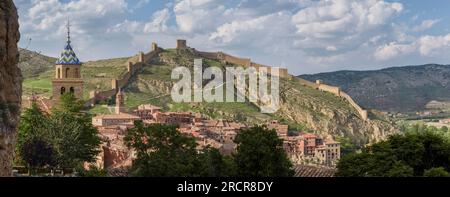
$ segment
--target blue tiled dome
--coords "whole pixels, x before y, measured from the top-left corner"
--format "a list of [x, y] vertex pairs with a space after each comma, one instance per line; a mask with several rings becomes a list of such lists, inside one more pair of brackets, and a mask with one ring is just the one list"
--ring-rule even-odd
[[74, 65], [81, 64], [81, 63], [77, 57], [70, 44], [70, 42], [68, 42], [65, 48], [61, 53], [61, 54], [60, 58], [56, 61], [56, 64], [63, 65]]

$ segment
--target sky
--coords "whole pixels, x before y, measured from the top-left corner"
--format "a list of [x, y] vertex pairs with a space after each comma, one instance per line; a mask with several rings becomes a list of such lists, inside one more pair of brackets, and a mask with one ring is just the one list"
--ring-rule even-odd
[[21, 38], [18, 46], [57, 58], [66, 43], [66, 20], [71, 19], [72, 44], [81, 61], [86, 61], [130, 56], [142, 51], [150, 51], [152, 41], [164, 48], [175, 48], [176, 39], [187, 39], [189, 46], [204, 51], [221, 51], [237, 56], [250, 58], [255, 62], [280, 67], [288, 68], [291, 74], [306, 74], [344, 70], [371, 70], [395, 66], [416, 65], [429, 63], [450, 64], [450, 0], [269, 0], [38, 0], [13, 0], [18, 8]]

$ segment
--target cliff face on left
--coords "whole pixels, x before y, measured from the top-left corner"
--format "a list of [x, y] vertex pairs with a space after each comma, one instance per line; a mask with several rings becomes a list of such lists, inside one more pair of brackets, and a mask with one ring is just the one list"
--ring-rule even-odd
[[20, 36], [19, 31], [18, 17], [16, 8], [12, 0], [1, 0], [0, 3], [0, 176], [11, 176], [12, 172], [12, 162], [15, 142], [20, 113], [21, 93], [22, 90], [21, 85], [22, 79], [20, 70], [17, 65], [19, 58], [19, 54], [17, 44]]

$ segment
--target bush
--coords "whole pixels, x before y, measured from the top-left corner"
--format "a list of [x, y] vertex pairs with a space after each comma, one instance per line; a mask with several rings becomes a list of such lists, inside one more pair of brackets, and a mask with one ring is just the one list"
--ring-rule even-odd
[[437, 167], [439, 168], [433, 168], [429, 169], [424, 172], [424, 177], [450, 177], [450, 173], [445, 170], [445, 168], [441, 167]]

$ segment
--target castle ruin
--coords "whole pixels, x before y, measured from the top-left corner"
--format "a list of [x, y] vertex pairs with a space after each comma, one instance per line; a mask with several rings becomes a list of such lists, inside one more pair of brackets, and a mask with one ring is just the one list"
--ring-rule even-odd
[[177, 49], [185, 49], [189, 48], [187, 46], [187, 42], [186, 40], [182, 40], [181, 39], [177, 40], [176, 50]]

